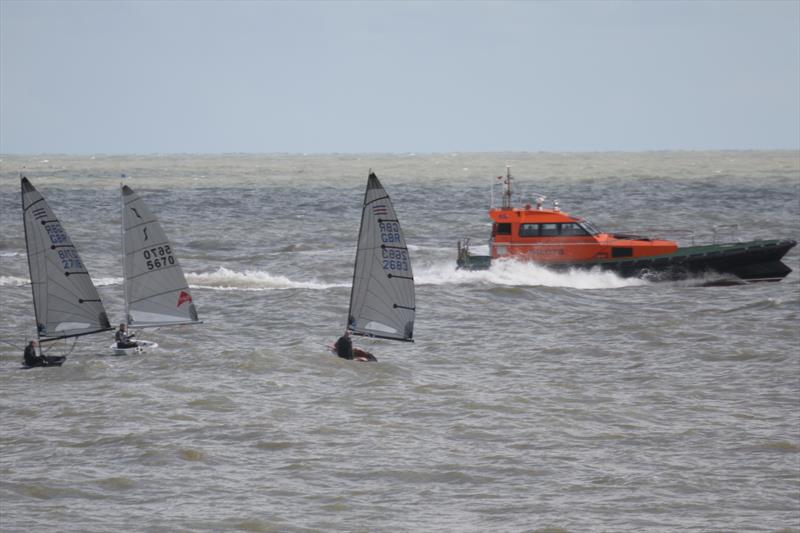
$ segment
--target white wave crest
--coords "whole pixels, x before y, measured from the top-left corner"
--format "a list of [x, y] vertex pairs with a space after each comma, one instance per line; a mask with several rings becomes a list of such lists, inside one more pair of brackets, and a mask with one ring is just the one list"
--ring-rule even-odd
[[249, 290], [253, 291], [264, 290], [302, 289], [322, 290], [337, 287], [350, 286], [346, 284], [327, 284], [314, 281], [294, 281], [284, 276], [271, 274], [267, 272], [247, 270], [243, 272], [239, 272], [220, 266], [217, 271], [208, 273], [187, 273], [186, 277], [191, 287], [219, 290]]
[[21, 278], [13, 276], [0, 276], [0, 287], [5, 287], [7, 286], [11, 287], [15, 287], [24, 285], [29, 284], [29, 280], [26, 278]]
[[567, 271], [556, 271], [537, 264], [515, 261], [494, 261], [490, 269], [477, 271], [460, 270], [452, 263], [423, 266], [414, 271], [417, 285], [480, 284], [500, 286], [535, 286], [583, 289], [610, 289], [646, 285], [650, 282], [637, 278], [623, 278], [613, 272], [596, 270], [571, 269]]
[[[0, 286], [5, 287], [5, 286], [14, 287], [27, 285], [31, 284], [29, 278], [24, 278], [13, 276], [0, 276]], [[93, 284], [97, 287], [122, 284], [124, 278], [114, 278], [111, 277], [107, 278], [102, 278], [92, 279]]]

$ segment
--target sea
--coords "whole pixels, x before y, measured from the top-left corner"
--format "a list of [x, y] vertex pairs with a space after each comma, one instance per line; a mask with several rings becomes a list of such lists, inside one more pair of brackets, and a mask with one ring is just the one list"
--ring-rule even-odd
[[[563, 211], [583, 216], [602, 229], [678, 239], [682, 245], [800, 237], [800, 153], [793, 151], [558, 153], [111, 155], [0, 156], [0, 525], [2, 532], [219, 531], [272, 532], [800, 532], [800, 251], [794, 247], [784, 260], [794, 271], [781, 282], [717, 286], [712, 274], [673, 283], [624, 278], [600, 271], [555, 272], [533, 264], [499, 262], [486, 272], [456, 270], [457, 241], [469, 238], [474, 253], [486, 252], [490, 230], [489, 207], [500, 202], [500, 177], [511, 167], [516, 202], [557, 201]], [[81, 254], [114, 325], [123, 319], [123, 296], [120, 235], [120, 181], [135, 189], [159, 218], [186, 273], [202, 325], [138, 331], [161, 348], [140, 355], [110, 356], [113, 331], [47, 344], [46, 353], [68, 355], [63, 367], [21, 370], [23, 345], [36, 334], [20, 206], [19, 174], [26, 175], [48, 201]], [[410, 249], [417, 303], [413, 343], [357, 337], [355, 344], [377, 355], [378, 363], [356, 363], [334, 357], [326, 348], [345, 330], [363, 193], [370, 170], [376, 173], [392, 199]]]

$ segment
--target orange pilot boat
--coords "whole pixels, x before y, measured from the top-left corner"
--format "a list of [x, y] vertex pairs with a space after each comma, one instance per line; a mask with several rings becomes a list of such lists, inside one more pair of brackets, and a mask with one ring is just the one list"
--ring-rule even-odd
[[792, 271], [780, 260], [797, 242], [789, 239], [713, 244], [701, 246], [679, 247], [675, 241], [624, 234], [605, 233], [583, 218], [570, 215], [560, 210], [556, 201], [551, 209], [543, 209], [543, 197], [534, 206], [512, 207], [512, 176], [507, 168], [501, 208], [490, 208], [489, 214], [493, 222], [488, 256], [475, 255], [470, 252], [468, 239], [458, 243], [458, 267], [473, 270], [488, 269], [493, 260], [504, 259], [531, 261], [556, 269], [579, 268], [597, 268], [614, 271], [624, 277], [642, 277], [655, 280], [676, 280], [706, 273], [729, 274], [748, 281], [779, 281]]

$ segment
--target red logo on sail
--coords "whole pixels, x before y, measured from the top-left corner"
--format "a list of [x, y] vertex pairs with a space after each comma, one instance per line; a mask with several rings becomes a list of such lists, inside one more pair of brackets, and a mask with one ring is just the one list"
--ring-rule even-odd
[[190, 294], [189, 293], [185, 291], [181, 291], [181, 292], [178, 299], [177, 307], [179, 307], [183, 304], [187, 302], [191, 303], [192, 302], [192, 298]]

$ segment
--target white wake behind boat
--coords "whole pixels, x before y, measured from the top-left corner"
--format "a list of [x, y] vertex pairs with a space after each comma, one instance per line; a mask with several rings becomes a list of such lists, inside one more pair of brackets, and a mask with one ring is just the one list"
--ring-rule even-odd
[[[122, 243], [126, 324], [133, 329], [172, 326], [201, 323], [182, 269], [161, 225], [140, 197], [128, 185], [123, 185], [121, 190], [122, 202]], [[151, 341], [139, 340], [142, 349], [112, 347], [116, 354], [135, 353], [157, 348], [158, 344]]]

